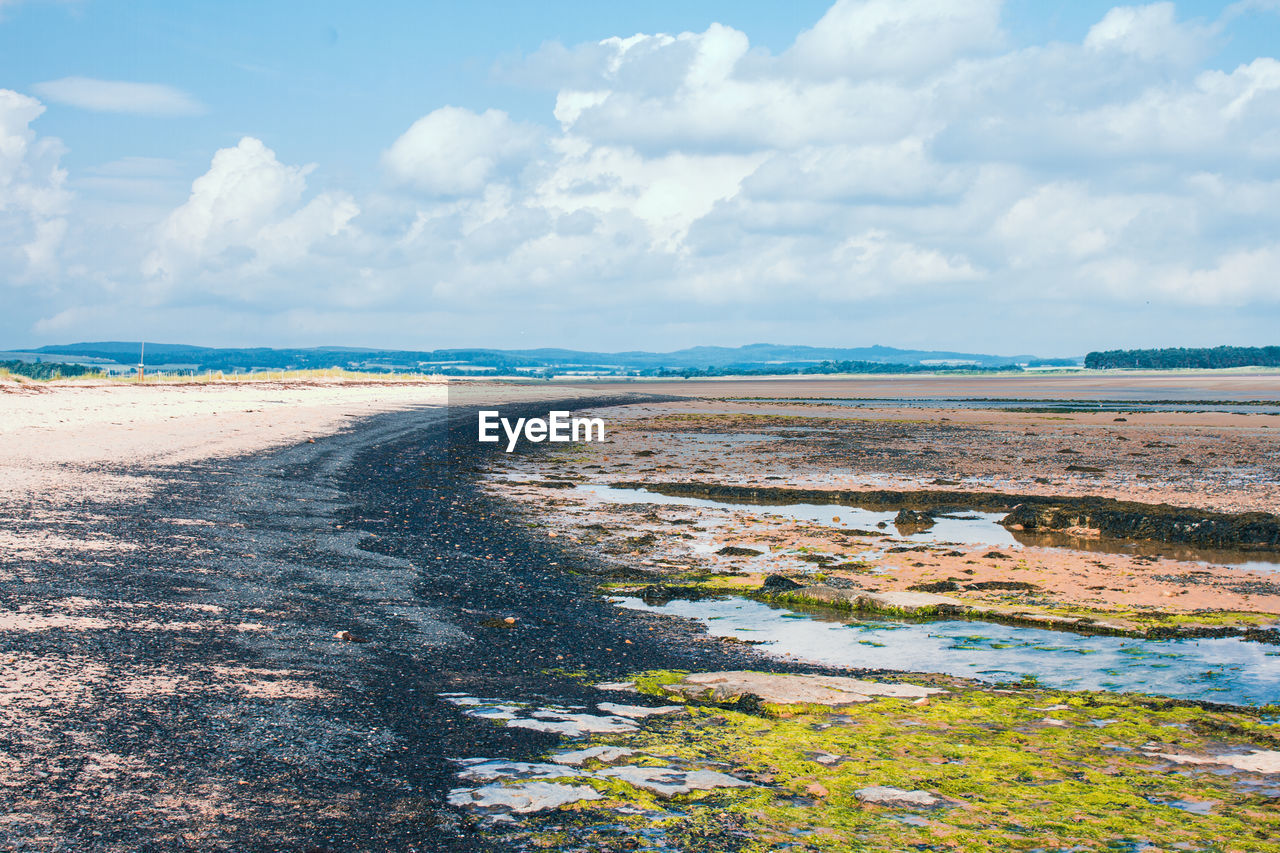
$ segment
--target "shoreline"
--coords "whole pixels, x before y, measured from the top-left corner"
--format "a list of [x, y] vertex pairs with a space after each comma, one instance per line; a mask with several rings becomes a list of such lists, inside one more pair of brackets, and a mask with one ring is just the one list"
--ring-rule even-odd
[[[147, 466], [128, 475], [146, 478], [146, 490], [80, 491], [54, 519], [6, 508], [6, 529], [24, 536], [41, 526], [55, 547], [4, 558], [0, 735], [7, 743], [0, 844], [93, 851], [167, 850], [182, 844], [229, 851], [296, 849], [499, 849], [502, 842], [477, 836], [462, 814], [443, 805], [456, 768], [448, 759], [473, 751], [529, 755], [555, 742], [555, 737], [468, 720], [434, 695], [452, 690], [498, 691], [530, 698], [549, 694], [564, 702], [595, 695], [591, 687], [548, 671], [587, 668], [618, 678], [638, 668], [741, 663], [753, 656], [666, 620], [617, 612], [559, 564], [555, 543], [524, 538], [475, 488], [473, 466], [489, 449], [474, 444], [474, 421], [413, 410], [365, 417], [341, 432], [258, 452]], [[519, 402], [512, 411], [586, 405], [563, 397], [550, 404]], [[98, 475], [117, 476], [95, 461]]]
[[[10, 503], [5, 528], [26, 536], [40, 529], [54, 539], [43, 553], [9, 553], [0, 582], [8, 611], [0, 630], [0, 656], [6, 663], [0, 731], [10, 745], [0, 841], [34, 849], [103, 851], [337, 849], [504, 850], [564, 833], [598, 847], [642, 837], [643, 822], [612, 810], [633, 802], [670, 814], [644, 791], [587, 775], [610, 796], [602, 810], [541, 811], [510, 827], [465, 798], [484, 796], [460, 776], [470, 761], [537, 762], [585, 736], [562, 733], [584, 709], [678, 702], [681, 713], [640, 723], [608, 723], [620, 734], [587, 734], [585, 744], [657, 749], [685, 768], [719, 768], [754, 788], [681, 801], [689, 844], [732, 844], [737, 825], [708, 825], [705, 819], [755, 802], [770, 832], [826, 814], [810, 768], [771, 775], [758, 762], [793, 762], [796, 744], [785, 740], [762, 757], [742, 748], [798, 713], [748, 696], [709, 700], [668, 695], [657, 684], [677, 671], [745, 670], [907, 679], [910, 691], [950, 691], [946, 700], [877, 699], [893, 716], [973, 714], [1013, 714], [1036, 731], [1057, 732], [1037, 708], [1064, 700], [1124, 717], [1126, 726], [1196, 714], [1214, 738], [1245, 738], [1258, 715], [1117, 694], [1070, 693], [1014, 683], [998, 690], [959, 678], [876, 668], [854, 670], [765, 655], [751, 645], [711, 635], [697, 621], [617, 608], [598, 592], [614, 561], [586, 553], [549, 520], [527, 518], [480, 474], [519, 465], [563, 478], [563, 455], [537, 444], [511, 455], [475, 441], [474, 407], [494, 400], [484, 388], [449, 397], [449, 409], [414, 409], [362, 417], [333, 433], [253, 452], [113, 466], [91, 458], [76, 473], [145, 479], [145, 489], [79, 490], [46, 518]], [[539, 388], [502, 408], [513, 415], [671, 405], [651, 398], [604, 396]], [[864, 711], [798, 712], [812, 726], [813, 749], [830, 747], [852, 717], [873, 725], [879, 704]], [[604, 695], [595, 685], [639, 678], [641, 694]], [[842, 803], [838, 814], [878, 823], [877, 811]], [[909, 746], [916, 730], [905, 726], [884, 748]], [[895, 775], [874, 763], [859, 771], [889, 784]], [[1195, 759], [1207, 741], [1169, 743]], [[786, 804], [796, 796], [816, 802], [809, 813]], [[992, 795], [953, 788], [947, 796]]]

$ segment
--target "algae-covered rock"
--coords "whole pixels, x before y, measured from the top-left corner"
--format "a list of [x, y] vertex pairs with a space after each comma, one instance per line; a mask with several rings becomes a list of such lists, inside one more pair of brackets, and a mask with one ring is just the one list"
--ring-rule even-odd
[[703, 770], [682, 771], [671, 767], [660, 767], [625, 765], [602, 770], [598, 773], [599, 777], [616, 778], [665, 798], [688, 793], [694, 790], [711, 790], [719, 788], [754, 787], [753, 783], [717, 771]]
[[896, 528], [918, 531], [930, 528], [935, 524], [935, 520], [929, 511], [923, 511], [904, 508], [897, 513], [893, 522]]
[[716, 555], [727, 556], [752, 557], [760, 556], [764, 553], [757, 549], [747, 547], [735, 546], [726, 546], [716, 551]]
[[968, 610], [968, 605], [957, 599], [932, 593], [905, 591], [858, 593], [856, 601], [857, 605], [865, 609], [928, 615], [943, 613], [959, 613]]
[[761, 587], [761, 591], [768, 593], [782, 592], [800, 589], [803, 585], [792, 580], [782, 575], [774, 574], [770, 574], [764, 580]]
[[940, 689], [900, 683], [883, 683], [843, 677], [800, 674], [784, 674], [744, 671], [725, 671], [685, 675], [679, 682], [663, 685], [663, 690], [686, 698], [725, 702], [733, 701], [745, 696], [752, 696], [762, 701], [780, 704], [814, 704], [831, 706], [867, 702], [877, 697], [924, 698], [932, 694], [947, 692]]

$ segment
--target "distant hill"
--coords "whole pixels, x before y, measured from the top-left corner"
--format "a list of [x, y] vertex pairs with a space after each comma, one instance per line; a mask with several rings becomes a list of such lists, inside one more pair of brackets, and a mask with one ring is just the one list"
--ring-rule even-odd
[[1272, 367], [1280, 366], [1280, 346], [1254, 347], [1221, 346], [1214, 348], [1178, 348], [1123, 350], [1091, 352], [1085, 357], [1085, 367], [1094, 369], [1117, 368], [1165, 369], [1189, 368], [1194, 369], [1214, 369], [1251, 366]]
[[[945, 351], [906, 350], [883, 346], [839, 348], [759, 344], [736, 347], [701, 346], [665, 353], [634, 351], [611, 353], [548, 348], [521, 350], [477, 349], [399, 350], [341, 347], [323, 347], [299, 349], [246, 348], [218, 348], [147, 342], [145, 363], [154, 367], [180, 366], [196, 370], [317, 369], [337, 367], [368, 370], [406, 370], [430, 372], [506, 371], [593, 372], [627, 374], [733, 372], [830, 372], [837, 365], [901, 366], [919, 368], [993, 368], [1040, 362], [1028, 355], [1003, 356]], [[53, 362], [62, 358], [103, 359], [127, 366], [138, 362], [140, 345], [136, 342], [106, 341], [40, 347], [26, 352]]]
[[[611, 353], [548, 348], [521, 350], [476, 349], [388, 350], [332, 346], [300, 349], [244, 348], [219, 348], [149, 342], [146, 346], [146, 363], [158, 367], [181, 365], [199, 370], [307, 369], [330, 368], [451, 371], [470, 369], [534, 371], [538, 370], [618, 372], [737, 370], [790, 372], [829, 362], [924, 367], [998, 367], [1037, 361], [1031, 356], [1001, 356], [944, 351], [905, 350], [882, 346], [843, 348], [756, 344], [734, 348], [702, 346], [665, 353], [634, 351]], [[107, 341], [48, 346], [27, 351], [54, 361], [60, 358], [95, 358], [123, 364], [137, 364], [140, 347], [137, 342]]]

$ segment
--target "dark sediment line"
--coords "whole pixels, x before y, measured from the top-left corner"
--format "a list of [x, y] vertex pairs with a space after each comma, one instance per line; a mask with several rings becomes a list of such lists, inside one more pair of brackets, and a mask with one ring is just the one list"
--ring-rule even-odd
[[1010, 513], [1002, 523], [1029, 530], [1060, 531], [1075, 528], [1095, 528], [1104, 536], [1119, 539], [1135, 539], [1210, 548], [1232, 548], [1244, 550], [1280, 550], [1280, 517], [1266, 512], [1226, 513], [1162, 504], [1150, 504], [1091, 496], [1047, 496], [936, 490], [828, 490], [719, 485], [694, 482], [620, 482], [609, 484], [616, 488], [641, 489], [667, 496], [711, 499], [723, 502], [780, 505], [803, 503], [824, 505], [837, 504], [875, 510], [903, 509], [944, 511], [958, 509]]

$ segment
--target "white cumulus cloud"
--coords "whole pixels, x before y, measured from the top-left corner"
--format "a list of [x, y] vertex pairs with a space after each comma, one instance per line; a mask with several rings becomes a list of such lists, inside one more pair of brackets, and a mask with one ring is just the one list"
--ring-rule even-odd
[[0, 274], [7, 271], [13, 280], [24, 281], [36, 277], [48, 278], [57, 272], [59, 251], [67, 229], [66, 215], [72, 195], [65, 189], [66, 171], [59, 165], [65, 147], [55, 138], [38, 136], [31, 125], [46, 109], [39, 101], [11, 90], [0, 89]]
[[491, 109], [479, 114], [459, 107], [442, 107], [417, 120], [384, 154], [384, 164], [395, 178], [418, 189], [436, 195], [463, 195], [477, 193], [489, 180], [502, 175], [507, 168], [517, 167], [536, 145], [540, 135], [534, 128], [514, 122], [502, 111]]
[[361, 209], [347, 194], [323, 193], [302, 206], [307, 176], [315, 167], [282, 165], [273, 151], [256, 138], [245, 137], [234, 147], [217, 150], [208, 171], [193, 182], [188, 200], [170, 213], [158, 230], [154, 247], [142, 264], [146, 276], [169, 281], [214, 270], [224, 270], [237, 275], [299, 260], [326, 238], [333, 238], [347, 230]]

